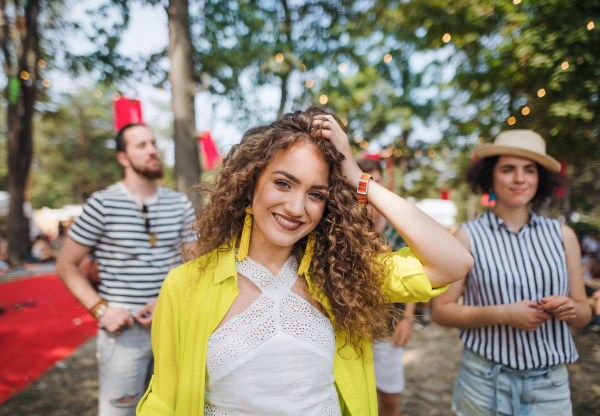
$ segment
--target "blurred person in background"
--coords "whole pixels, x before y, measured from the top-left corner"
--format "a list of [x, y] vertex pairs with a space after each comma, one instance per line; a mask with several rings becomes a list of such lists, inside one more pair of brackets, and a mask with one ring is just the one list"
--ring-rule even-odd
[[[185, 256], [194, 237], [189, 228], [195, 217], [193, 208], [186, 195], [159, 186], [156, 181], [164, 176], [162, 164], [153, 133], [147, 126], [136, 124], [123, 126], [116, 136], [117, 158], [124, 169], [124, 180], [93, 194], [84, 206], [82, 214], [70, 227], [57, 263], [57, 271], [66, 286], [99, 323], [100, 328], [97, 340], [97, 354], [99, 369], [99, 416], [130, 416], [135, 414], [135, 407], [147, 386], [153, 371], [153, 355], [151, 345], [150, 331], [158, 295], [167, 272], [181, 249]], [[97, 260], [100, 281], [98, 293], [79, 267], [81, 262], [92, 250]]]
[[[465, 278], [453, 284], [433, 305], [433, 320], [442, 325], [460, 328], [460, 336], [465, 346], [454, 393], [453, 410], [461, 416], [487, 415], [523, 415], [565, 416], [573, 414], [566, 364], [576, 361], [579, 357], [568, 327], [584, 327], [590, 320], [590, 308], [587, 302], [581, 271], [581, 251], [574, 231], [556, 220], [539, 217], [529, 207], [531, 203], [541, 203], [553, 194], [558, 183], [560, 164], [546, 153], [545, 140], [532, 130], [511, 130], [499, 134], [494, 143], [478, 147], [475, 151], [478, 161], [471, 165], [467, 178], [474, 192], [489, 193], [497, 199], [494, 209], [465, 224], [455, 235], [475, 258], [475, 265]], [[458, 303], [464, 290], [464, 303]]]
[[[380, 416], [396, 416], [401, 414], [399, 393], [404, 390], [405, 382], [403, 360], [404, 347], [412, 336], [412, 323], [414, 319], [415, 303], [393, 303], [394, 308], [401, 314], [398, 318], [393, 317], [391, 322], [394, 326], [392, 338], [373, 343], [373, 358], [375, 370], [375, 377]], [[373, 221], [375, 231], [383, 234], [386, 239], [387, 244], [391, 246], [394, 252], [408, 246], [403, 238], [373, 206], [369, 204], [366, 209]], [[373, 181], [384, 186], [383, 170], [380, 162], [369, 158], [365, 158], [358, 161], [358, 165], [362, 171], [370, 174]]]
[[37, 262], [48, 262], [56, 260], [56, 251], [52, 248], [51, 243], [49, 237], [45, 234], [39, 234], [36, 238], [32, 245], [31, 250], [31, 257]]

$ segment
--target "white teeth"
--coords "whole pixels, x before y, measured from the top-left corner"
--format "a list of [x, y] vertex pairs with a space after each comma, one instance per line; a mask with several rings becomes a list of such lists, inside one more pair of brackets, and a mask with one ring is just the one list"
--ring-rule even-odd
[[299, 223], [291, 222], [285, 219], [279, 215], [277, 214], [275, 214], [276, 218], [281, 222], [287, 225], [287, 226], [294, 227], [295, 227], [301, 224]]

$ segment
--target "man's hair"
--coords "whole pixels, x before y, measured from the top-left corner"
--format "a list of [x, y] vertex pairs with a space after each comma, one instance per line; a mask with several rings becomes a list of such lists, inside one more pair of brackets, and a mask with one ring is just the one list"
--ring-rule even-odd
[[124, 136], [126, 131], [134, 127], [140, 126], [147, 127], [146, 125], [138, 123], [132, 123], [124, 126], [120, 129], [115, 138], [117, 152], [126, 152], [126, 141]]
[[[501, 156], [489, 156], [481, 159], [471, 164], [467, 172], [466, 180], [474, 193], [489, 193], [493, 192], [493, 175], [494, 169]], [[560, 175], [551, 171], [537, 163], [538, 177], [539, 177], [537, 191], [531, 202], [535, 204], [542, 203], [554, 194], [561, 183]]]
[[382, 176], [383, 174], [383, 170], [380, 162], [370, 158], [363, 158], [357, 161], [357, 163], [360, 169], [365, 173], [373, 172], [374, 171], [378, 171]]

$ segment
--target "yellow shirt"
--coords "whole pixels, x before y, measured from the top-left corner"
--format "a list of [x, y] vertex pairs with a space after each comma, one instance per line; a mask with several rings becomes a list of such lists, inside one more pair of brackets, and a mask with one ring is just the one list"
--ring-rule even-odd
[[[199, 259], [182, 265], [169, 273], [162, 287], [155, 312], [152, 329], [152, 343], [155, 360], [154, 374], [147, 391], [137, 406], [137, 416], [201, 416], [204, 412], [204, 401], [207, 347], [208, 339], [230, 308], [239, 293], [235, 260], [235, 250], [233, 249], [210, 256], [209, 264], [203, 275], [199, 277]], [[378, 412], [371, 344], [362, 340], [363, 357], [359, 360], [353, 347], [349, 345], [341, 348], [344, 343], [341, 336], [337, 336], [334, 369], [335, 382], [344, 416], [377, 416]], [[408, 247], [392, 254], [390, 262], [391, 272], [384, 286], [391, 302], [424, 302], [446, 290], [447, 286], [433, 289], [424, 272], [421, 262]], [[330, 305], [327, 298], [316, 296], [317, 300], [329, 311]], [[308, 276], [309, 293], [312, 293], [312, 279]]]

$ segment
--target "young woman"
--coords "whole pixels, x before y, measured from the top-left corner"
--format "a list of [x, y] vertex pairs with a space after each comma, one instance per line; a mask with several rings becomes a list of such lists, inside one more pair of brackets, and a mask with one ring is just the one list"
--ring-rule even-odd
[[[371, 343], [386, 331], [390, 312], [386, 302], [411, 302], [427, 300], [464, 275], [472, 265], [472, 258], [457, 240], [414, 206], [365, 177], [355, 162], [345, 131], [338, 119], [313, 106], [306, 111], [289, 114], [270, 125], [254, 128], [245, 133], [241, 143], [231, 149], [213, 186], [206, 189], [210, 200], [198, 214], [197, 259], [172, 271], [163, 284], [155, 314], [152, 335], [156, 371], [147, 393], [138, 405], [138, 415], [377, 415], [377, 406]], [[388, 255], [364, 208], [368, 200], [403, 236], [410, 247]], [[361, 195], [357, 203], [356, 190], [360, 185]]]
[[[543, 137], [530, 130], [514, 130], [500, 133], [492, 145], [483, 145], [474, 152], [480, 160], [470, 167], [468, 178], [475, 192], [489, 193], [497, 200], [494, 209], [467, 223], [455, 235], [474, 257], [475, 265], [465, 278], [451, 285], [448, 291], [434, 301], [433, 319], [442, 325], [461, 328], [460, 335], [465, 346], [455, 390], [453, 408], [458, 415], [571, 415], [572, 411], [566, 365], [579, 358], [568, 327], [583, 327], [589, 322], [591, 310], [587, 303], [581, 272], [579, 244], [573, 230], [555, 220], [540, 217], [528, 209], [531, 202], [542, 202], [554, 192], [560, 164], [546, 153]], [[464, 303], [457, 303], [464, 290]]]

